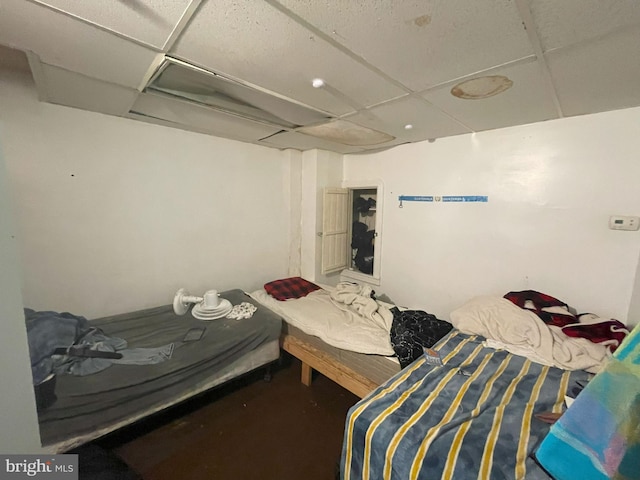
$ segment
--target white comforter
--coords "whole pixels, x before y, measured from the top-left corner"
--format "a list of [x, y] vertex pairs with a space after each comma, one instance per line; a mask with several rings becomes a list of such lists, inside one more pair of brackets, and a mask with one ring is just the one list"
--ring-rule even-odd
[[319, 337], [328, 344], [338, 348], [368, 354], [391, 356], [395, 354], [390, 341], [390, 330], [393, 316], [387, 307], [370, 298], [366, 298], [365, 292], [344, 288], [330, 292], [324, 289], [315, 291], [302, 298], [283, 301], [276, 300], [261, 289], [250, 293], [251, 297], [280, 315], [290, 324], [300, 329], [305, 333]]
[[484, 296], [473, 299], [451, 313], [450, 318], [452, 325], [464, 333], [481, 335], [487, 338], [487, 345], [494, 348], [500, 348], [515, 354], [521, 355], [539, 363], [569, 370], [583, 369], [594, 373], [600, 370], [608, 356], [608, 351], [605, 345], [593, 343], [586, 339], [570, 337], [564, 334], [559, 327], [547, 325], [534, 313], [521, 308], [510, 301], [501, 297]]

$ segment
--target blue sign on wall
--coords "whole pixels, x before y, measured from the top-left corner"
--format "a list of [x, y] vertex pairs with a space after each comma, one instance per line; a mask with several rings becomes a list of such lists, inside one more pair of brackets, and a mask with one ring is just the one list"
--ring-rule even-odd
[[402, 207], [402, 201], [430, 202], [488, 202], [488, 196], [410, 196], [403, 195], [399, 196], [400, 207]]

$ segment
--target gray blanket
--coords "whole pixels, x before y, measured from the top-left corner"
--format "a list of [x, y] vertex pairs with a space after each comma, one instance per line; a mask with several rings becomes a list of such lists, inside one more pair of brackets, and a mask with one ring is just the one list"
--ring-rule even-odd
[[[91, 321], [90, 325], [100, 329], [108, 336], [126, 339], [130, 348], [151, 348], [157, 345], [176, 343], [171, 360], [153, 365], [114, 365], [98, 373], [85, 376], [62, 375], [57, 378], [56, 390], [57, 402], [39, 413], [41, 438], [45, 446], [115, 424], [140, 412], [151, 411], [158, 405], [165, 404], [169, 399], [181, 397], [205, 384], [221, 370], [256, 349], [279, 338], [281, 329], [281, 319], [265, 307], [257, 305], [239, 289], [220, 294], [234, 305], [247, 301], [259, 307], [250, 319], [235, 320], [225, 318], [207, 322], [197, 320], [190, 315], [176, 316], [170, 305]], [[179, 345], [189, 328], [206, 328], [201, 340]]]

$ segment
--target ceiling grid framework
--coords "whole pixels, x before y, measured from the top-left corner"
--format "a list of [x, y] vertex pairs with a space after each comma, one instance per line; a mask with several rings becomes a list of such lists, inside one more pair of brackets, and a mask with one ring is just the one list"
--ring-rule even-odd
[[[1, 0], [0, 5], [0, 57], [12, 49], [27, 52], [40, 100], [278, 148], [323, 149], [344, 153], [366, 152], [401, 144], [640, 105], [640, 2], [633, 0], [430, 0], [415, 2], [328, 0], [307, 3], [294, 0], [118, 0], [91, 3], [83, 0]], [[216, 93], [224, 107], [209, 105], [208, 79], [190, 81], [187, 98], [172, 90], [158, 91], [150, 83], [173, 57], [229, 86]], [[267, 115], [247, 115], [255, 105], [234, 93], [245, 89], [261, 104], [288, 101], [295, 109], [308, 109], [310, 122], [270, 122]], [[459, 85], [482, 77], [506, 78], [502, 92], [492, 96], [459, 95]]]

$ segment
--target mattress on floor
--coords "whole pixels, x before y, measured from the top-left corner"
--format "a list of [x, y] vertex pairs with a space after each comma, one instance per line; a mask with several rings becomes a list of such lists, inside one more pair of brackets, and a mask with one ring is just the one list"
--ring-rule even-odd
[[[43, 446], [49, 451], [64, 451], [187, 398], [233, 377], [277, 359], [279, 355], [278, 342], [281, 330], [280, 317], [251, 299], [240, 290], [233, 290], [220, 294], [234, 305], [246, 302], [256, 305], [258, 309], [251, 318], [239, 320], [225, 318], [211, 321], [201, 321], [188, 314], [181, 316], [174, 315], [171, 305], [93, 320], [92, 324], [102, 329], [107, 335], [124, 338], [130, 348], [143, 347], [156, 347], [174, 342], [175, 346], [171, 359], [155, 365], [114, 365], [98, 373], [81, 377], [68, 375], [57, 376], [55, 392], [57, 399], [54, 404], [39, 413], [40, 432]], [[186, 332], [192, 327], [207, 327], [203, 336], [199, 341], [180, 343]]]

